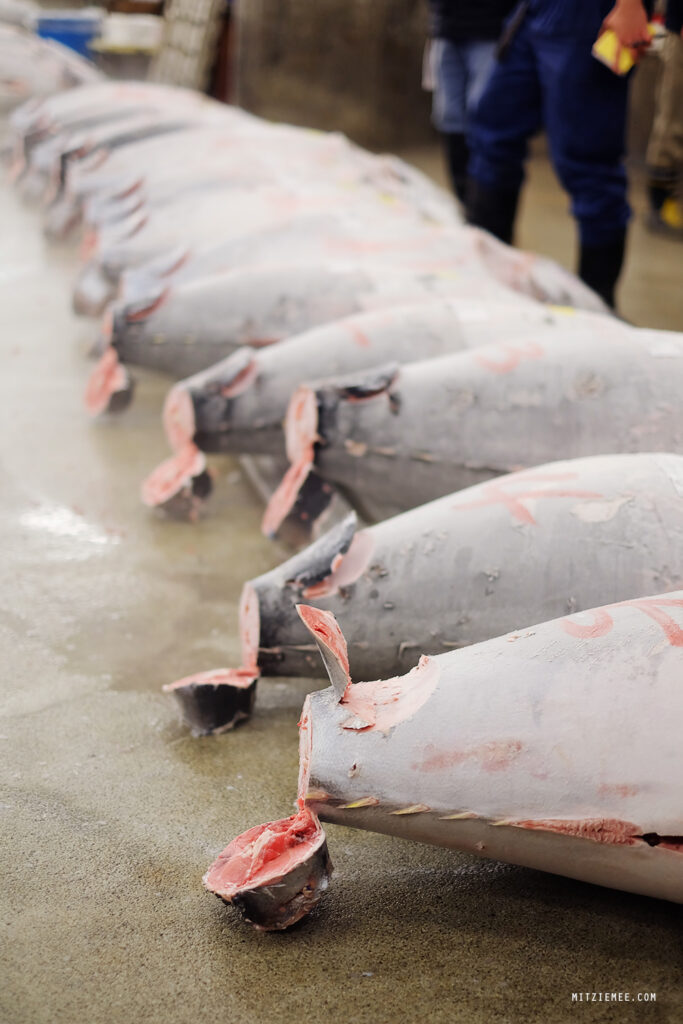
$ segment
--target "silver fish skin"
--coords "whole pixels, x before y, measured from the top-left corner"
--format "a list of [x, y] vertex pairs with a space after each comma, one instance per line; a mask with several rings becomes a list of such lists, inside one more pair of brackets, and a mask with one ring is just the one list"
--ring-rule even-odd
[[662, 899], [683, 903], [683, 756], [678, 738], [682, 709], [679, 691], [683, 670], [683, 590], [654, 594], [528, 626], [463, 650], [425, 658], [407, 676], [352, 684], [346, 669], [344, 638], [334, 618], [305, 607], [300, 610], [328, 667], [332, 688], [308, 696], [302, 716], [300, 802], [321, 820], [422, 841]]
[[221, 670], [218, 681], [241, 690], [260, 676], [318, 677], [322, 667], [309, 634], [296, 609], [301, 602], [344, 621], [351, 676], [357, 680], [394, 676], [414, 668], [422, 654], [436, 655], [490, 639], [528, 623], [683, 587], [683, 456], [663, 452], [589, 457], [552, 463], [476, 485], [362, 530], [353, 514], [275, 569], [245, 583], [238, 620], [243, 662], [238, 670]]
[[381, 518], [493, 476], [560, 457], [656, 450], [683, 452], [683, 334], [640, 330], [598, 318], [587, 328], [514, 339], [437, 359], [387, 368], [383, 374], [372, 370], [325, 383], [301, 386], [292, 398], [285, 429], [292, 467], [280, 493], [276, 492], [266, 519], [267, 533], [277, 529], [278, 520], [296, 495], [291, 480], [306, 481], [306, 466], [323, 480], [343, 489], [367, 517]]

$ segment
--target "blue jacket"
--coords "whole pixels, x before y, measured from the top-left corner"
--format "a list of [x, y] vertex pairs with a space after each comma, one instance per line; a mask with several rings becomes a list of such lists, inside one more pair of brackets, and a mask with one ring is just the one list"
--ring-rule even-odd
[[[591, 39], [595, 38], [604, 19], [614, 6], [616, 0], [530, 0], [528, 16], [531, 20], [535, 31], [548, 35], [584, 36]], [[649, 15], [651, 14], [654, 0], [645, 0], [644, 5]]]
[[504, 20], [516, 4], [517, 0], [429, 0], [432, 37], [447, 39], [454, 42], [461, 42], [477, 40], [496, 40], [500, 34]]

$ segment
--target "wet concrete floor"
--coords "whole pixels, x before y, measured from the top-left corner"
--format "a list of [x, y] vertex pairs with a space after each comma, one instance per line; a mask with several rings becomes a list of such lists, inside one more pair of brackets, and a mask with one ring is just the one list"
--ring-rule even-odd
[[[283, 553], [259, 535], [260, 505], [233, 463], [219, 462], [220, 483], [208, 517], [197, 528], [149, 516], [138, 500], [139, 480], [167, 452], [158, 417], [167, 382], [142, 373], [134, 406], [118, 420], [89, 424], [80, 403], [94, 328], [68, 312], [73, 258], [44, 248], [37, 219], [3, 185], [0, 191], [0, 520], [2, 526], [0, 722], [0, 1023], [5, 1024], [201, 1024], [205, 1022], [360, 1022], [679, 1021], [683, 1019], [682, 908], [398, 840], [330, 828], [328, 844], [337, 869], [331, 890], [313, 917], [285, 935], [258, 935], [200, 886], [202, 874], [220, 849], [245, 827], [289, 813], [296, 788], [298, 715], [306, 688], [304, 681], [262, 682], [255, 719], [231, 735], [199, 740], [189, 737], [159, 686], [190, 671], [237, 663], [236, 610], [242, 581], [279, 562]], [[656, 993], [656, 1003], [573, 1004], [572, 992]]]

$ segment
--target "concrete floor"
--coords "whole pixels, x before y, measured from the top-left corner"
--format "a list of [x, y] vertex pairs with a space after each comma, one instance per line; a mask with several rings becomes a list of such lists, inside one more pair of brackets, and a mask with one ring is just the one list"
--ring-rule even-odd
[[[242, 580], [278, 563], [283, 552], [261, 538], [257, 527], [261, 509], [235, 467], [226, 461], [210, 516], [196, 528], [155, 519], [138, 502], [139, 479], [167, 452], [158, 417], [167, 382], [143, 373], [134, 407], [118, 421], [89, 424], [80, 405], [92, 327], [73, 318], [67, 308], [74, 263], [67, 254], [44, 251], [36, 215], [22, 208], [4, 186], [0, 188], [0, 434], [2, 554], [0, 593], [3, 672], [0, 683], [0, 861], [0, 1021], [4, 1024], [181, 1024], [269, 1022], [445, 1022], [679, 1021], [683, 1019], [682, 908], [397, 840], [329, 828], [329, 847], [337, 869], [332, 888], [313, 917], [286, 935], [258, 935], [201, 888], [201, 876], [220, 849], [242, 829], [288, 812], [296, 787], [298, 714], [306, 688], [302, 681], [262, 683], [255, 719], [231, 735], [194, 741], [181, 726], [160, 685], [193, 670], [237, 662], [236, 607]], [[571, 992], [655, 992], [657, 1003], [572, 1005]], [[661, 301], [649, 308], [651, 323], [660, 322]]]

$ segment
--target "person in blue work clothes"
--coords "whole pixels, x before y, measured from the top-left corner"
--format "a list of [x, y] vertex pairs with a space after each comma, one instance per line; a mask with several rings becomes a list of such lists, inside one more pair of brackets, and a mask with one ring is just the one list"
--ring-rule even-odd
[[467, 199], [467, 219], [507, 242], [512, 240], [517, 203], [523, 179], [528, 140], [543, 127], [547, 135], [551, 158], [560, 182], [571, 197], [571, 210], [579, 226], [579, 276], [613, 308], [615, 288], [623, 263], [630, 210], [627, 198], [627, 181], [624, 163], [628, 78], [617, 75], [592, 56], [592, 46], [603, 27], [613, 29], [620, 44], [638, 53], [649, 44], [648, 11], [642, 0], [540, 0], [524, 0], [511, 15], [505, 31], [500, 57], [481, 97], [469, 135], [471, 152]]
[[429, 54], [430, 69], [434, 92], [433, 97], [432, 119], [443, 140], [453, 190], [461, 202], [465, 201], [468, 155], [466, 136], [470, 111], [475, 107], [493, 69], [496, 45], [506, 17], [515, 5], [516, 0], [429, 0], [431, 44]]

